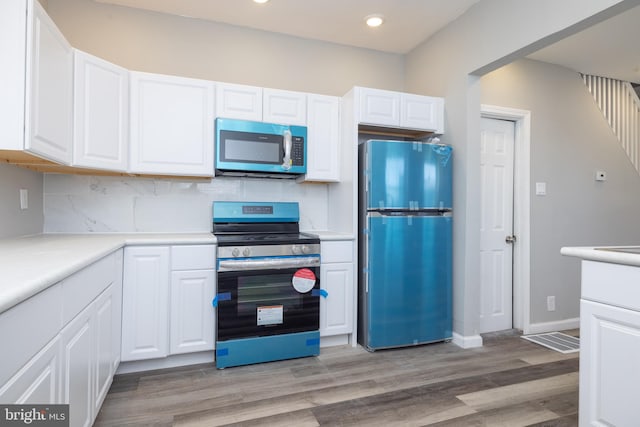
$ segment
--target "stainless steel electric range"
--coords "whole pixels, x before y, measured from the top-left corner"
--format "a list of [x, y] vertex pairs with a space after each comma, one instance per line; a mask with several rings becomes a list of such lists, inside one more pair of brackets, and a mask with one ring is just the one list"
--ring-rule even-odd
[[213, 232], [218, 240], [217, 265], [217, 295], [213, 303], [216, 308], [216, 367], [220, 368], [315, 355], [319, 355], [319, 299], [324, 293], [320, 287], [320, 241], [317, 236], [299, 232], [299, 207], [297, 203], [289, 202], [266, 203], [262, 202], [213, 202]]

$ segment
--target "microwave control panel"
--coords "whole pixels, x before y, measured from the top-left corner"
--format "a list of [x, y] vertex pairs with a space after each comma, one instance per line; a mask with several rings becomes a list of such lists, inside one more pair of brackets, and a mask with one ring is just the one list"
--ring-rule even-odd
[[304, 137], [292, 136], [291, 160], [293, 166], [300, 166], [304, 165]]

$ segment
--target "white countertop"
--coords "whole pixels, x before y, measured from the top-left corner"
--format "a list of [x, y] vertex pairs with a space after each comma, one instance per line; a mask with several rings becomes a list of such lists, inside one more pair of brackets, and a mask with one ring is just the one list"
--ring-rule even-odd
[[[0, 239], [0, 314], [8, 309], [67, 277], [109, 254], [125, 246], [146, 245], [214, 244], [216, 244], [215, 236], [209, 233], [91, 233], [89, 234], [43, 234], [4, 239]], [[347, 233], [311, 230], [309, 233], [317, 235], [322, 241], [341, 240], [354, 240], [354, 235]]]
[[316, 235], [323, 241], [344, 240], [354, 240], [354, 235], [349, 233], [344, 233], [325, 230], [308, 230], [310, 231], [303, 230], [303, 232]]
[[565, 247], [561, 248], [561, 254], [563, 255], [576, 257], [588, 260], [636, 266], [640, 266], [640, 253], [630, 253], [620, 252], [617, 250], [628, 248], [638, 248], [638, 246], [603, 246], [599, 247]]
[[0, 240], [0, 313], [8, 309], [111, 253], [127, 245], [213, 244], [217, 243], [215, 237], [210, 233], [136, 233], [128, 234], [110, 233], [108, 234], [41, 234]]

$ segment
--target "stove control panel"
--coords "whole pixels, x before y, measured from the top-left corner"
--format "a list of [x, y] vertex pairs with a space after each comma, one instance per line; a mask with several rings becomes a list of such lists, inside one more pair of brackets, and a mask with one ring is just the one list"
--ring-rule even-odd
[[218, 247], [218, 258], [246, 258], [255, 257], [278, 256], [298, 256], [320, 254], [320, 244], [291, 244], [289, 245], [268, 245], [246, 246], [235, 247], [231, 246]]

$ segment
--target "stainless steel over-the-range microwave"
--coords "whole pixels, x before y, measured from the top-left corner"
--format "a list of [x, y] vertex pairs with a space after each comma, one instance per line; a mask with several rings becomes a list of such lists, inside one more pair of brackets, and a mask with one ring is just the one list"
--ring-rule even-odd
[[303, 126], [293, 126], [224, 118], [217, 118], [215, 122], [215, 169], [217, 175], [292, 178], [306, 173], [307, 142], [307, 128]]

